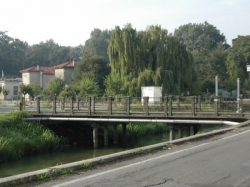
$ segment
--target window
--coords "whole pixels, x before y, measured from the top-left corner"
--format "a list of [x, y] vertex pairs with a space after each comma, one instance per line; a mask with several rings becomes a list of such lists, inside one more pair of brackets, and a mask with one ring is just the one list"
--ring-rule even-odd
[[14, 86], [13, 89], [13, 95], [18, 95], [18, 86]]

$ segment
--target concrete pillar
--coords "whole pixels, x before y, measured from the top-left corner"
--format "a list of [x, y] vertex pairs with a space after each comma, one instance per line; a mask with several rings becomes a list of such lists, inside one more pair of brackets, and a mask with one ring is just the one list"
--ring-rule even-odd
[[190, 125], [186, 125], [186, 135], [187, 137], [190, 136]]
[[178, 128], [178, 132], [179, 138], [183, 138], [183, 125], [179, 125]]
[[108, 141], [108, 124], [105, 124], [104, 127], [104, 146], [107, 147], [109, 142]]
[[114, 131], [113, 137], [113, 141], [114, 145], [117, 145], [118, 143], [118, 139], [117, 128], [117, 124], [114, 124], [113, 127], [113, 133]]
[[169, 128], [169, 141], [175, 140], [174, 139], [174, 125], [172, 124], [168, 124]]
[[95, 123], [94, 122], [91, 126], [93, 127], [93, 143], [94, 149], [98, 148], [98, 125]]
[[123, 134], [123, 144], [126, 144], [127, 142], [126, 132], [126, 128], [127, 124], [125, 123], [122, 124]]

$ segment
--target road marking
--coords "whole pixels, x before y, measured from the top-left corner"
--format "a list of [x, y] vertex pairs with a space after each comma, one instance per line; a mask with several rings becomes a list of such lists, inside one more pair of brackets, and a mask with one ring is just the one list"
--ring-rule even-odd
[[[209, 143], [204, 143], [193, 147], [181, 150], [171, 153], [170, 153], [160, 156], [152, 158], [142, 161], [135, 163], [120, 167], [106, 171], [95, 174], [78, 179], [77, 179], [63, 183], [57, 185], [51, 186], [54, 187], [60, 187], [72, 184], [89, 179], [100, 176], [106, 174], [121, 170], [127, 168], [141, 164], [155, 160], [166, 157], [170, 156], [183, 152], [197, 148], [214, 142], [207, 142]], [[248, 131], [241, 132], [237, 134], [220, 139], [215, 142], [235, 137], [236, 136], [249, 132], [250, 132], [250, 130], [246, 130]]]

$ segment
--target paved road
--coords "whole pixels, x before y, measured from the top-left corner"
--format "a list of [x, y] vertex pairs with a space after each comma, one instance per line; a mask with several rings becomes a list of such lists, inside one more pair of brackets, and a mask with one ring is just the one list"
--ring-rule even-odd
[[197, 144], [194, 146], [183, 146], [180, 148], [163, 151], [163, 154], [152, 157], [148, 159], [139, 161], [115, 168], [110, 167], [102, 168], [93, 172], [85, 172], [76, 176], [72, 177], [68, 181], [64, 180], [59, 180], [48, 183], [43, 183], [42, 186], [52, 186], [56, 187], [63, 186], [67, 186], [104, 187], [147, 187], [151, 186], [164, 187], [224, 187], [237, 186], [241, 187], [250, 186], [250, 129], [248, 128], [247, 130], [218, 140], [215, 139], [212, 141], [201, 144]]

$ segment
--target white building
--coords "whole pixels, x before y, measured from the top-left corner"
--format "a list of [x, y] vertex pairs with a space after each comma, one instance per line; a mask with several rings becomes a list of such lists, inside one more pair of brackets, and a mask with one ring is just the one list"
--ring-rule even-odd
[[43, 89], [48, 87], [49, 81], [53, 78], [54, 78], [55, 71], [54, 70], [52, 67], [46, 67], [37, 65], [20, 71], [22, 74], [22, 83], [26, 85], [27, 85], [31, 84], [36, 83]]
[[[72, 62], [65, 62], [61, 64], [57, 65], [53, 67], [46, 67], [37, 65], [20, 71], [22, 74], [22, 83], [26, 85], [36, 83], [43, 89], [47, 88], [51, 79], [55, 78], [53, 77], [58, 77], [62, 79], [66, 82], [68, 82], [71, 80], [74, 70], [75, 63], [74, 61]], [[30, 98], [29, 97], [27, 94], [26, 99]]]
[[67, 62], [54, 66], [53, 68], [55, 71], [55, 77], [58, 77], [62, 79], [67, 82], [69, 82], [72, 78], [74, 70], [74, 68], [76, 64], [76, 62], [72, 61], [74, 62]]
[[9, 94], [5, 97], [3, 93], [3, 91], [0, 94], [0, 100], [18, 100], [19, 98], [19, 86], [22, 81], [22, 79], [20, 78], [6, 78], [4, 75], [3, 70], [2, 73], [2, 77], [0, 79], [0, 87], [2, 87], [2, 90], [4, 89], [9, 91]]

